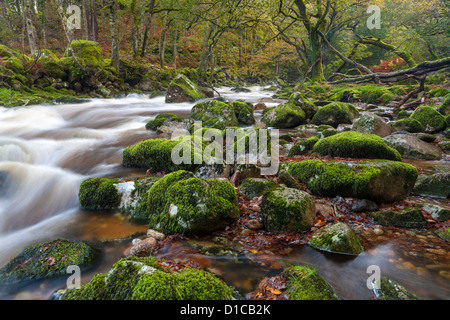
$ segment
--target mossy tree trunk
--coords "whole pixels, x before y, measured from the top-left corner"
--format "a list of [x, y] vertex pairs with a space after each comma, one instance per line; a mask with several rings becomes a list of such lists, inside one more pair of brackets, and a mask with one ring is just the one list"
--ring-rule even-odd
[[117, 15], [117, 11], [118, 5], [117, 0], [109, 0], [109, 22], [111, 37], [112, 59], [111, 63], [116, 69], [118, 73], [120, 70], [120, 65], [119, 46], [117, 26], [117, 21], [116, 23]]
[[24, 17], [26, 28], [26, 30], [29, 42], [30, 50], [31, 54], [34, 54], [36, 50], [37, 36], [36, 30], [33, 23], [31, 13], [31, 7], [30, 0], [26, 0], [25, 3]]

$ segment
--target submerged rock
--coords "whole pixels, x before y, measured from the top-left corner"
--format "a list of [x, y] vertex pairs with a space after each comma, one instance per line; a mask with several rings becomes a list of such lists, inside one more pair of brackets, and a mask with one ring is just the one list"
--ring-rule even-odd
[[408, 134], [393, 134], [383, 139], [390, 147], [396, 149], [400, 153], [403, 158], [415, 159], [428, 160], [440, 160], [442, 157], [442, 151], [437, 147], [431, 144], [426, 142], [419, 138]]
[[115, 263], [107, 274], [98, 274], [88, 283], [77, 289], [68, 290], [61, 296], [60, 300], [225, 300], [234, 299], [238, 296], [234, 290], [213, 274], [205, 270], [186, 267], [181, 265], [174, 271], [169, 270], [170, 265], [174, 263], [166, 260], [158, 260], [152, 257], [130, 257], [122, 259]]
[[274, 232], [287, 233], [302, 232], [310, 229], [314, 224], [316, 214], [315, 203], [313, 197], [304, 191], [290, 188], [275, 188], [263, 194], [261, 205], [261, 213], [264, 225], [267, 231]]
[[418, 300], [418, 297], [396, 282], [386, 277], [383, 277], [376, 281], [372, 284], [374, 293], [377, 300]]
[[398, 201], [405, 198], [410, 194], [418, 175], [417, 169], [412, 165], [395, 161], [380, 160], [353, 162], [345, 162], [333, 161], [323, 162], [320, 160], [307, 160], [289, 164], [288, 172], [295, 178], [301, 182], [306, 184], [311, 192], [319, 196], [335, 197], [337, 196], [371, 200], [380, 203], [388, 203]]
[[40, 243], [23, 249], [19, 254], [0, 269], [0, 285], [6, 285], [17, 284], [21, 282], [46, 279], [66, 275], [68, 266], [75, 265], [81, 267], [85, 267], [97, 257], [100, 251], [91, 243], [84, 241], [78, 241], [58, 239], [53, 241]]
[[396, 150], [388, 146], [382, 138], [376, 135], [366, 133], [362, 133], [351, 131], [344, 132], [325, 138], [316, 143], [313, 149], [313, 153], [316, 153], [322, 156], [329, 155], [333, 157], [346, 157], [355, 158], [378, 159], [384, 159], [397, 161], [401, 161], [401, 156]]
[[384, 226], [406, 227], [408, 228], [421, 227], [426, 226], [427, 222], [420, 209], [416, 207], [411, 207], [398, 211], [386, 211], [372, 212], [368, 213], [368, 216], [373, 218], [376, 222]]
[[359, 255], [363, 251], [363, 247], [359, 241], [355, 232], [347, 224], [340, 222], [335, 222], [330, 224], [326, 224], [323, 228], [315, 232], [308, 243], [308, 245], [319, 250], [336, 253], [351, 255]]

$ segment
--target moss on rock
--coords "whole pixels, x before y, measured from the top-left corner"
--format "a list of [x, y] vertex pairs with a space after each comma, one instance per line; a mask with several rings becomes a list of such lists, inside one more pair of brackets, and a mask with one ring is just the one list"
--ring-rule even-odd
[[398, 211], [389, 211], [369, 212], [368, 216], [372, 217], [376, 222], [384, 226], [406, 227], [411, 228], [417, 227], [421, 227], [425, 226], [427, 222], [420, 209], [415, 207], [411, 207]]
[[214, 179], [208, 180], [195, 177], [189, 171], [178, 171], [167, 175], [156, 182], [150, 189], [148, 193], [148, 205], [150, 216], [149, 228], [155, 229], [163, 232], [167, 234], [202, 234], [212, 232], [223, 228], [230, 223], [239, 218], [239, 209], [236, 192], [233, 186], [226, 180]]
[[373, 287], [375, 295], [377, 300], [419, 300], [417, 296], [410, 292], [405, 288], [401, 285], [394, 281], [386, 277], [383, 277], [374, 282]]
[[229, 127], [237, 127], [239, 123], [234, 110], [233, 106], [224, 102], [213, 100], [199, 103], [194, 106], [191, 111], [191, 118], [197, 121], [201, 121], [203, 127], [212, 128], [223, 130]]
[[331, 285], [324, 280], [321, 276], [317, 274], [317, 270], [314, 268], [306, 266], [294, 266], [285, 270], [284, 274], [287, 279], [287, 288], [285, 292], [290, 300], [339, 300], [339, 299]]
[[394, 131], [406, 131], [412, 133], [422, 132], [424, 127], [423, 126], [420, 122], [415, 119], [409, 118], [405, 118], [399, 120], [392, 124], [392, 127]]
[[314, 200], [311, 195], [303, 191], [291, 188], [276, 188], [270, 190], [263, 194], [261, 205], [261, 214], [263, 218], [264, 225], [267, 231], [284, 233], [303, 232], [309, 230], [314, 224], [316, 213]]
[[306, 115], [304, 111], [299, 107], [293, 104], [289, 103], [285, 103], [276, 107], [268, 108], [263, 111], [263, 116], [261, 120], [263, 122], [269, 127], [272, 127], [282, 129], [293, 128], [300, 125], [304, 123], [306, 119]]
[[359, 111], [352, 105], [347, 103], [338, 102], [334, 102], [329, 104], [318, 109], [317, 113], [312, 117], [311, 123], [318, 125], [324, 124], [332, 126], [336, 129], [339, 124], [352, 124], [352, 121], [359, 115]]
[[204, 98], [204, 95], [201, 93], [196, 84], [183, 74], [179, 74], [172, 80], [168, 87], [166, 97], [166, 103], [171, 103], [192, 102]]
[[157, 115], [154, 120], [149, 121], [146, 125], [146, 129], [149, 130], [157, 131], [157, 128], [163, 124], [165, 120], [174, 121], [182, 121], [182, 119], [176, 115], [172, 113], [164, 113]]
[[327, 224], [321, 229], [315, 232], [308, 243], [312, 247], [324, 251], [342, 254], [353, 255], [359, 255], [363, 251], [363, 247], [360, 242], [355, 232], [347, 224], [340, 222], [334, 222], [336, 223]]
[[322, 156], [329, 155], [333, 157], [367, 158], [368, 159], [384, 159], [397, 161], [401, 161], [401, 155], [394, 149], [388, 146], [382, 138], [374, 134], [362, 133], [352, 131], [348, 131], [325, 138], [316, 143], [313, 149], [313, 153], [316, 153]]
[[319, 160], [307, 160], [289, 164], [288, 172], [295, 178], [306, 184], [311, 192], [319, 196], [332, 196], [353, 197], [361, 199], [367, 199], [379, 202], [392, 202], [404, 199], [410, 194], [418, 175], [418, 171], [414, 166], [404, 163], [393, 161], [382, 160], [354, 162], [341, 162], [335, 161], [323, 162]]
[[233, 104], [234, 110], [239, 123], [241, 123], [245, 125], [251, 125], [255, 123], [256, 122], [254, 117], [253, 106], [249, 103], [248, 103], [241, 101], [234, 101]]
[[83, 241], [74, 241], [62, 239], [58, 239], [53, 241], [36, 244], [22, 250], [19, 254], [0, 269], [0, 284], [5, 285], [15, 285], [20, 282], [25, 282], [33, 280], [41, 280], [66, 275], [68, 266], [75, 265], [82, 267], [86, 267], [90, 263], [98, 256], [99, 250], [90, 243]]
[[319, 141], [319, 137], [318, 136], [314, 136], [307, 139], [303, 139], [299, 142], [297, 143], [289, 150], [288, 157], [291, 157], [297, 155], [302, 155], [312, 150], [315, 144]]
[[437, 132], [445, 130], [446, 126], [446, 122], [445, 117], [432, 107], [428, 106], [420, 106], [411, 114], [410, 118], [419, 121], [422, 125], [424, 129], [424, 132]]
[[270, 190], [270, 189], [278, 187], [278, 184], [274, 181], [270, 179], [258, 178], [248, 178], [243, 180], [240, 187], [239, 192], [242, 195], [247, 199], [251, 199], [261, 196], [266, 192]]
[[80, 186], [78, 195], [80, 204], [82, 208], [94, 210], [104, 210], [113, 209], [117, 208], [120, 204], [121, 198], [115, 186], [119, 182], [113, 179], [99, 178], [91, 178], [84, 181]]

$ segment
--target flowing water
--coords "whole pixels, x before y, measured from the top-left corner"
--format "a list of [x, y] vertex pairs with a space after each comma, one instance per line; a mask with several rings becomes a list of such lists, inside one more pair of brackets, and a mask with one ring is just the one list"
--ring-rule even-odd
[[[41, 242], [62, 238], [94, 241], [119, 239], [147, 230], [145, 225], [133, 224], [119, 213], [103, 212], [88, 212], [79, 209], [78, 190], [80, 183], [90, 177], [127, 177], [145, 174], [138, 170], [126, 168], [121, 165], [123, 148], [146, 139], [159, 136], [155, 133], [145, 130], [145, 124], [157, 114], [163, 112], [173, 112], [181, 116], [188, 116], [194, 103], [166, 104], [163, 97], [150, 98], [145, 95], [132, 94], [122, 98], [112, 99], [93, 99], [83, 104], [46, 105], [12, 108], [0, 108], [0, 267], [4, 265], [25, 247]], [[353, 259], [341, 259], [318, 252], [306, 246], [293, 249], [287, 256], [271, 257], [289, 264], [301, 263], [316, 266], [320, 274], [335, 287], [343, 299], [369, 299], [373, 293], [366, 287], [367, 267], [374, 264], [380, 265], [386, 276], [391, 276], [421, 297], [432, 299], [449, 299], [450, 293], [448, 255], [438, 256], [435, 261], [419, 260], [413, 268], [401, 267], [407, 259], [401, 255], [406, 249], [388, 241]], [[254, 289], [259, 280], [275, 271], [262, 266], [246, 256], [207, 256], [215, 270], [244, 294]], [[55, 290], [64, 287], [66, 279], [57, 279], [33, 284], [17, 292], [0, 294], [0, 299], [48, 299]], [[88, 282], [95, 273], [106, 272], [114, 262], [120, 258], [127, 244], [112, 241], [104, 243], [102, 259], [92, 270], [83, 274], [83, 283]], [[223, 87], [220, 91], [223, 96], [232, 100], [242, 99], [255, 103], [261, 98], [270, 98], [273, 93], [254, 88], [251, 93], [235, 93]], [[191, 244], [185, 243], [179, 248], [187, 248]], [[443, 250], [448, 250], [444, 243]]]

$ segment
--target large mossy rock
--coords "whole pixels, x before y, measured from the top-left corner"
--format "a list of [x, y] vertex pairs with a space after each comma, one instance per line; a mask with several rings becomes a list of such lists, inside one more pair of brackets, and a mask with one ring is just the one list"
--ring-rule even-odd
[[236, 191], [229, 181], [224, 179], [202, 179], [195, 177], [193, 173], [181, 170], [167, 175], [155, 182], [148, 192], [149, 228], [161, 231], [166, 234], [205, 234], [222, 229], [239, 218], [239, 206]]
[[382, 138], [376, 135], [365, 133], [361, 133], [352, 131], [348, 131], [325, 138], [316, 143], [313, 149], [313, 153], [316, 153], [322, 156], [328, 155], [334, 157], [343, 157], [373, 159], [384, 159], [388, 160], [401, 161], [401, 156], [396, 150], [390, 147], [384, 142]]
[[428, 176], [420, 176], [416, 183], [412, 192], [413, 194], [423, 196], [427, 196], [441, 198], [450, 198], [450, 172], [441, 172]]
[[415, 183], [418, 176], [418, 170], [412, 165], [395, 161], [379, 160], [371, 161], [349, 162], [341, 162], [335, 161], [323, 162], [319, 160], [307, 160], [289, 164], [288, 172], [295, 178], [306, 184], [311, 191], [316, 195], [333, 197], [338, 196], [372, 200], [376, 202], [389, 203], [401, 200], [407, 197], [410, 193]]
[[369, 212], [368, 216], [372, 217], [376, 222], [384, 226], [388, 226], [403, 227], [412, 228], [421, 227], [425, 226], [427, 222], [420, 209], [416, 207], [412, 207], [397, 211], [389, 211]]
[[[185, 138], [175, 140], [163, 139], [150, 139], [128, 147], [123, 151], [123, 166], [137, 168], [146, 170], [150, 169], [154, 173], [159, 172], [163, 172], [167, 173], [179, 170], [184, 170], [195, 171], [199, 165], [194, 163], [196, 152], [201, 158], [202, 146], [194, 146], [189, 135], [189, 139]], [[186, 162], [184, 163], [176, 164], [173, 160], [172, 155], [172, 151], [181, 157], [186, 156]], [[186, 150], [186, 155], [182, 152]]]
[[107, 210], [114, 209], [119, 207], [121, 201], [121, 197], [116, 187], [118, 181], [114, 179], [100, 178], [91, 178], [86, 180], [80, 185], [78, 197], [79, 197], [80, 206], [84, 209], [97, 210]]
[[[99, 43], [97, 42], [85, 40], [74, 40], [71, 42], [71, 46], [77, 58], [83, 60], [84, 63], [96, 66], [104, 66], [103, 56], [103, 52], [101, 47]], [[70, 56], [67, 52], [65, 56]]]
[[392, 124], [393, 131], [406, 131], [410, 133], [415, 133], [422, 132], [423, 130], [423, 126], [420, 122], [415, 119], [409, 118], [405, 118], [399, 120]]
[[374, 134], [383, 138], [391, 134], [392, 130], [391, 126], [387, 123], [384, 119], [377, 115], [369, 113], [369, 114], [364, 115], [357, 120], [353, 125], [352, 130], [358, 132], [365, 133]]
[[420, 122], [424, 128], [424, 132], [431, 132], [429, 133], [437, 132], [445, 130], [446, 126], [446, 121], [445, 117], [432, 107], [428, 106], [420, 106], [411, 114], [410, 118], [416, 120]]
[[241, 123], [245, 125], [251, 125], [255, 123], [256, 121], [254, 117], [253, 107], [254, 106], [249, 103], [248, 103], [241, 101], [234, 101], [233, 104], [234, 110], [235, 108], [235, 113], [239, 123]]
[[302, 155], [312, 150], [315, 145], [319, 140], [319, 136], [314, 136], [312, 137], [307, 139], [303, 139], [300, 141], [294, 144], [290, 150], [289, 149], [288, 157], [291, 157], [297, 155]]
[[151, 257], [129, 257], [122, 259], [115, 263], [107, 274], [98, 274], [88, 283], [77, 289], [68, 290], [61, 296], [60, 300], [226, 300], [235, 299], [237, 295], [235, 291], [216, 276], [206, 270], [184, 267], [174, 272], [162, 266], [171, 264], [164, 260]]
[[363, 251], [363, 247], [360, 242], [354, 230], [352, 229], [346, 224], [342, 222], [327, 223], [324, 227], [314, 233], [311, 239], [309, 240], [308, 245], [319, 250], [329, 252], [350, 255], [359, 255]]
[[166, 120], [173, 121], [182, 121], [182, 119], [176, 115], [172, 113], [161, 113], [163, 114], [158, 114], [153, 120], [149, 121], [146, 125], [146, 129], [149, 130], [157, 131], [158, 127], [160, 127]]
[[329, 104], [318, 109], [317, 113], [313, 117], [311, 121], [312, 124], [319, 125], [323, 124], [332, 126], [336, 129], [339, 124], [351, 124], [355, 118], [359, 116], [359, 112], [353, 105], [346, 103], [338, 102], [334, 102]]
[[200, 99], [204, 98], [203, 93], [198, 89], [197, 85], [184, 75], [180, 74], [175, 77], [171, 82], [167, 90], [166, 99], [165, 98], [166, 103], [172, 103], [193, 102]]
[[246, 199], [250, 200], [256, 197], [262, 196], [266, 192], [270, 190], [279, 186], [277, 183], [270, 179], [258, 178], [247, 178], [242, 181], [239, 191], [239, 194], [244, 196]]
[[86, 267], [99, 255], [99, 250], [95, 246], [88, 242], [82, 241], [75, 241], [62, 239], [58, 239], [53, 241], [36, 244], [22, 250], [19, 254], [0, 269], [0, 285], [18, 285], [18, 283], [52, 278], [66, 275], [68, 266], [75, 265], [81, 267]]
[[442, 152], [439, 147], [437, 147], [418, 138], [412, 135], [406, 134], [393, 134], [382, 139], [392, 148], [398, 151], [403, 158], [415, 159], [426, 160], [440, 160], [442, 157]]
[[238, 120], [236, 116], [234, 107], [227, 103], [215, 100], [211, 100], [213, 101], [208, 101], [199, 103], [194, 106], [191, 111], [191, 118], [197, 121], [201, 121], [203, 127], [212, 128], [223, 130], [229, 127], [237, 127], [239, 124]]
[[450, 94], [447, 94], [444, 98], [443, 102], [439, 105], [438, 110], [441, 114], [445, 116], [449, 116], [450, 114]]
[[377, 280], [372, 284], [374, 293], [377, 300], [420, 300], [417, 296], [410, 292], [404, 287], [398, 283], [386, 277], [382, 277]]
[[339, 300], [332, 286], [321, 277], [314, 268], [307, 266], [294, 266], [284, 270], [284, 275], [287, 280], [287, 288], [284, 292], [290, 300]]
[[263, 122], [268, 126], [266, 127], [271, 127], [280, 129], [284, 129], [293, 128], [300, 125], [304, 123], [306, 119], [306, 115], [304, 111], [299, 107], [293, 104], [289, 103], [285, 103], [275, 107], [265, 109], [263, 112], [263, 116], [261, 120]]
[[268, 191], [263, 194], [261, 205], [261, 214], [263, 218], [264, 225], [266, 230], [271, 232], [288, 233], [303, 232], [308, 230], [314, 225], [316, 213], [314, 200], [312, 196], [303, 191], [291, 188], [277, 188]]
[[318, 109], [318, 108], [315, 104], [304, 95], [302, 93], [298, 92], [294, 92], [290, 97], [288, 101], [288, 103], [295, 105], [301, 108], [305, 113], [307, 119], [311, 119], [316, 113]]

